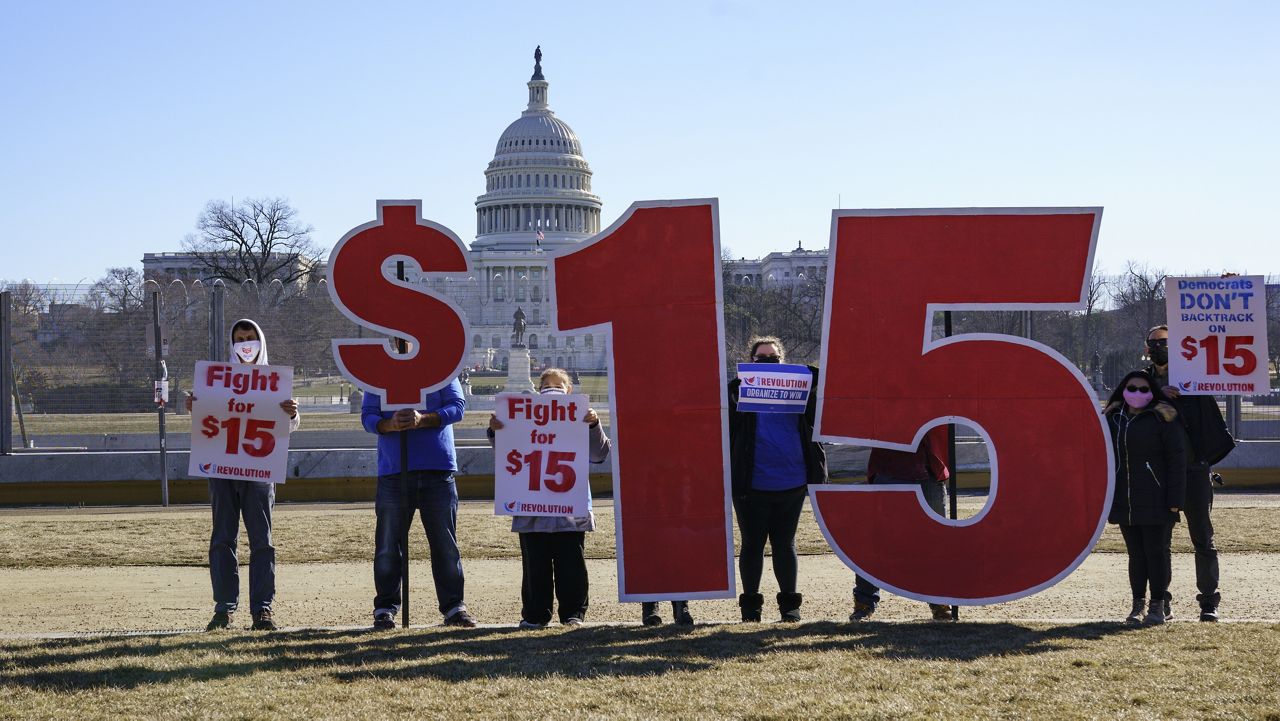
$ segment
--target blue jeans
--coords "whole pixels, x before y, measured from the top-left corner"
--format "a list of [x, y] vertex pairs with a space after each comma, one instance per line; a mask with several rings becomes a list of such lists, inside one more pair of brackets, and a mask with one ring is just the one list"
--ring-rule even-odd
[[452, 473], [448, 471], [417, 470], [409, 472], [409, 508], [404, 510], [399, 473], [378, 477], [376, 497], [376, 547], [374, 563], [374, 577], [375, 585], [374, 614], [387, 613], [397, 615], [401, 602], [402, 542], [406, 523], [411, 524], [414, 510], [419, 512], [430, 548], [431, 564], [439, 610], [446, 618], [464, 608], [464, 576], [456, 535], [458, 496]]
[[[942, 517], [946, 518], [947, 491], [944, 483], [931, 479], [923, 481], [903, 481], [879, 474], [871, 482], [875, 484], [908, 484], [917, 483], [921, 486], [925, 500], [930, 509]], [[856, 602], [868, 606], [874, 610], [880, 601], [880, 589], [870, 581], [855, 574], [854, 598]]]
[[216, 612], [232, 613], [238, 609], [239, 579], [237, 553], [239, 524], [242, 516], [248, 534], [250, 549], [250, 610], [255, 614], [271, 608], [275, 592], [275, 551], [271, 538], [272, 513], [275, 497], [275, 485], [270, 483], [221, 479], [209, 479], [209, 490], [213, 520], [209, 551], [209, 565]]

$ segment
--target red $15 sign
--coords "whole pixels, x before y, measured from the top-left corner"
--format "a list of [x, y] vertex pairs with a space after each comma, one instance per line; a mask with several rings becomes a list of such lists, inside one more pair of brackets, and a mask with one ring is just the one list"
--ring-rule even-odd
[[[1081, 309], [1102, 211], [1094, 208], [835, 212], [828, 276], [818, 428], [822, 440], [911, 449], [929, 428], [942, 423], [967, 423], [986, 436], [992, 460], [992, 497], [976, 517], [955, 523], [929, 514], [914, 488], [889, 486], [812, 486], [810, 497], [825, 535], [844, 562], [897, 593], [934, 602], [983, 603], [1026, 596], [1059, 580], [1081, 563], [1103, 528], [1113, 483], [1109, 442], [1087, 382], [1068, 361], [1042, 344], [1002, 335], [969, 335], [934, 341], [932, 320], [937, 310]], [[727, 431], [726, 371], [717, 202], [712, 199], [636, 203], [611, 227], [569, 251], [551, 256], [550, 280], [556, 330], [608, 333], [619, 595], [622, 601], [733, 597], [735, 593]], [[378, 295], [393, 286], [379, 269], [393, 255], [410, 255], [435, 270], [466, 269], [454, 234], [420, 220], [385, 226], [344, 273], [348, 316], [368, 327], [416, 338], [433, 338], [433, 365], [402, 366], [381, 348], [354, 356], [353, 341], [334, 341], [340, 364], [360, 384], [407, 400], [451, 380], [465, 353], [464, 321], [443, 299], [415, 300], [395, 313], [357, 297]], [[539, 457], [528, 487], [567, 484], [548, 454]], [[505, 456], [514, 473], [526, 470], [536, 450]], [[338, 245], [331, 259], [331, 276], [345, 263]], [[655, 343], [669, 349], [663, 364], [654, 364]], [[373, 324], [349, 308], [378, 310]], [[387, 219], [396, 201], [381, 201], [378, 209]], [[439, 235], [424, 234], [413, 226], [436, 228]], [[412, 330], [403, 318], [419, 317]]]

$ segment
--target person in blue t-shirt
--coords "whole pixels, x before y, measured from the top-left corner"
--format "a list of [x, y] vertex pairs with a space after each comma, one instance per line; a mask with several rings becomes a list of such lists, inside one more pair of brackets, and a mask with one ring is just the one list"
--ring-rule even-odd
[[[419, 511], [430, 547], [431, 564], [438, 604], [446, 626], [475, 627], [475, 623], [464, 602], [464, 576], [456, 535], [458, 496], [453, 474], [457, 471], [452, 425], [462, 419], [466, 404], [460, 384], [456, 379], [442, 389], [427, 395], [426, 402], [420, 409], [382, 410], [382, 398], [374, 393], [365, 393], [362, 411], [362, 424], [367, 431], [378, 434], [378, 477], [375, 506], [376, 526], [374, 628], [392, 630], [401, 602], [402, 543], [405, 523], [411, 523], [414, 509]], [[407, 512], [403, 507], [400, 468], [401, 431], [406, 431], [409, 453], [408, 493], [409, 505]]]
[[[737, 408], [740, 380], [729, 382], [730, 459], [734, 507], [741, 535], [740, 570], [743, 587], [739, 602], [743, 622], [760, 622], [764, 598], [759, 592], [765, 542], [770, 542], [773, 570], [780, 589], [777, 600], [782, 622], [796, 622], [802, 619], [799, 610], [803, 598], [797, 591], [798, 557], [795, 545], [795, 536], [807, 491], [807, 483], [827, 483], [826, 457], [821, 445], [812, 441], [817, 393], [812, 391], [805, 411], [799, 414], [739, 412]], [[751, 339], [750, 359], [757, 363], [782, 363], [786, 354], [779, 338], [768, 336]], [[818, 369], [810, 365], [813, 378], [812, 389], [817, 387]]]

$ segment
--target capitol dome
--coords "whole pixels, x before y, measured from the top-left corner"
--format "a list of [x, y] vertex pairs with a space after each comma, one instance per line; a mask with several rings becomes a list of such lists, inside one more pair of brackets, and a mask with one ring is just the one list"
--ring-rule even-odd
[[[601, 199], [591, 192], [591, 169], [582, 154], [580, 141], [570, 126], [556, 116], [547, 103], [549, 85], [542, 73], [540, 47], [535, 53], [534, 73], [528, 84], [529, 99], [527, 109], [500, 135], [493, 158], [486, 171], [486, 192], [477, 198], [477, 234], [471, 248], [478, 250], [530, 251], [539, 247], [549, 250], [577, 243], [600, 230]], [[543, 237], [540, 241], [536, 237], [541, 230]]]

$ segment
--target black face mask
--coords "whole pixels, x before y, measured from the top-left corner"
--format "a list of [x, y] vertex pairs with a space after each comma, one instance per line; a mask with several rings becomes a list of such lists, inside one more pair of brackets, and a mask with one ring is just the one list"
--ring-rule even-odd
[[1167, 345], [1157, 345], [1149, 349], [1149, 355], [1156, 366], [1164, 366], [1168, 364], [1168, 349]]
[[781, 360], [779, 356], [775, 355], [769, 355], [765, 356], [755, 356], [755, 362], [760, 363], [780, 363]]

